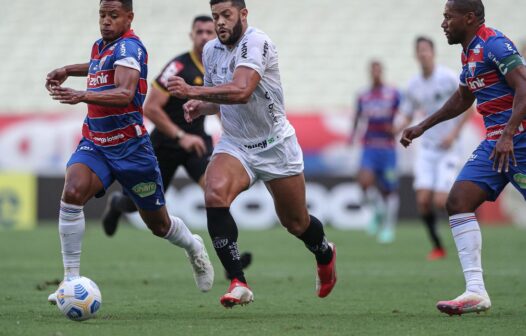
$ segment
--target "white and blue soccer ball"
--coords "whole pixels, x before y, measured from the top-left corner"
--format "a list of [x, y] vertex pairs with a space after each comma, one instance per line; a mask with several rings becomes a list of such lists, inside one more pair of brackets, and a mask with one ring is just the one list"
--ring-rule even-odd
[[93, 317], [100, 308], [102, 301], [101, 293], [97, 285], [91, 280], [85, 277], [81, 277], [66, 281], [65, 281], [60, 285], [57, 291], [57, 306], [62, 313], [71, 320], [78, 321], [83, 321]]

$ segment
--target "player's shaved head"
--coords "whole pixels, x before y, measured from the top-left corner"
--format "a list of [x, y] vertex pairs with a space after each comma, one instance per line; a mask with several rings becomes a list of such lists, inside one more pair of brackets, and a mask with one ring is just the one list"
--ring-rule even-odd
[[113, 1], [120, 2], [122, 5], [123, 9], [124, 9], [127, 11], [133, 11], [133, 0], [101, 0], [100, 3], [101, 3], [104, 1], [110, 2]]
[[454, 5], [453, 6], [454, 10], [462, 14], [467, 14], [471, 12], [475, 14], [474, 15], [478, 19], [480, 24], [483, 24], [485, 21], [485, 9], [482, 0], [447, 0]]
[[237, 7], [238, 9], [242, 9], [246, 8], [246, 5], [244, 0], [210, 0], [210, 6], [212, 6], [221, 3], [231, 2], [233, 6]]

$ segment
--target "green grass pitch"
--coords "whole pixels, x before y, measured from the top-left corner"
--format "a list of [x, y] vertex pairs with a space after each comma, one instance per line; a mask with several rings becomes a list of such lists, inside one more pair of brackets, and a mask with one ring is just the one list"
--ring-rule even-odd
[[436, 300], [452, 298], [463, 291], [463, 279], [451, 236], [444, 224], [443, 232], [451, 255], [444, 261], [430, 262], [424, 260], [429, 247], [423, 228], [416, 225], [401, 225], [395, 244], [382, 246], [362, 232], [327, 230], [329, 238], [338, 245], [338, 284], [329, 298], [319, 299], [314, 294], [314, 259], [301, 243], [281, 229], [259, 232], [240, 232], [240, 249], [253, 251], [254, 262], [247, 272], [248, 280], [255, 293], [255, 302], [247, 306], [227, 310], [220, 306], [219, 299], [228, 285], [208, 237], [204, 236], [216, 270], [216, 282], [211, 292], [203, 294], [194, 285], [190, 268], [181, 250], [145, 232], [122, 226], [114, 239], [107, 239], [98, 225], [89, 225], [84, 240], [81, 272], [100, 285], [103, 298], [102, 307], [95, 319], [80, 323], [67, 320], [56, 307], [46, 304], [47, 295], [57, 287], [45, 284], [61, 277], [62, 271], [58, 234], [55, 226], [49, 225], [30, 232], [0, 232], [0, 335], [47, 335], [51, 336], [108, 335], [334, 335], [524, 335], [526, 331], [526, 272], [525, 261], [526, 232], [513, 228], [483, 228], [483, 263], [487, 287], [493, 302], [492, 310], [486, 314], [449, 317], [438, 312], [435, 307]]

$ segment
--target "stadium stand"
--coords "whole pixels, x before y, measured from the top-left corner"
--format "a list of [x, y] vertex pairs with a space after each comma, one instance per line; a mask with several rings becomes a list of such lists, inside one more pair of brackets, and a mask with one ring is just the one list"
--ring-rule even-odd
[[[447, 45], [440, 27], [444, 0], [359, 1], [355, 0], [333, 0], [329, 1], [311, 0], [246, 0], [250, 11], [249, 23], [268, 32], [280, 50], [282, 72], [288, 107], [303, 112], [322, 109], [330, 111], [351, 107], [355, 92], [367, 82], [365, 67], [370, 58], [378, 58], [386, 63], [388, 81], [402, 86], [417, 69], [413, 57], [413, 41], [416, 35], [424, 34], [436, 39], [440, 62], [454, 69], [459, 69], [459, 47]], [[0, 26], [0, 50], [4, 50], [0, 88], [0, 114], [69, 111], [71, 107], [60, 106], [48, 98], [43, 86], [45, 74], [56, 67], [68, 63], [87, 61], [91, 44], [98, 35], [97, 18], [97, 1], [76, 0], [18, 1], [0, 0], [0, 7], [9, 11], [9, 15], [3, 17]], [[167, 0], [145, 1], [135, 1], [135, 30], [148, 47], [150, 56], [150, 80], [169, 58], [189, 47], [187, 36], [191, 19], [196, 15], [209, 12], [208, 0]], [[499, 28], [517, 42], [523, 40], [526, 34], [520, 23], [526, 10], [526, 0], [485, 0], [488, 25]], [[82, 88], [84, 80], [76, 79], [71, 85]], [[370, 30], [374, 24], [378, 28]]]

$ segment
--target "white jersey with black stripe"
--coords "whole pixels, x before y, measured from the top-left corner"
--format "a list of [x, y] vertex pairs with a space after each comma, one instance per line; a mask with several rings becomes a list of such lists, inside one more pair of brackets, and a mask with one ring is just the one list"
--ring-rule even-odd
[[286, 118], [284, 104], [284, 98], [278, 63], [278, 54], [275, 46], [265, 33], [250, 26], [235, 47], [229, 48], [216, 39], [206, 43], [203, 54], [203, 64], [205, 68], [204, 85], [209, 87], [222, 85], [232, 82], [234, 71], [239, 67], [247, 67], [256, 70], [262, 79], [247, 104], [228, 105], [224, 104], [220, 106], [223, 129], [223, 136], [253, 152], [257, 152], [270, 148], [295, 133], [294, 129]]

